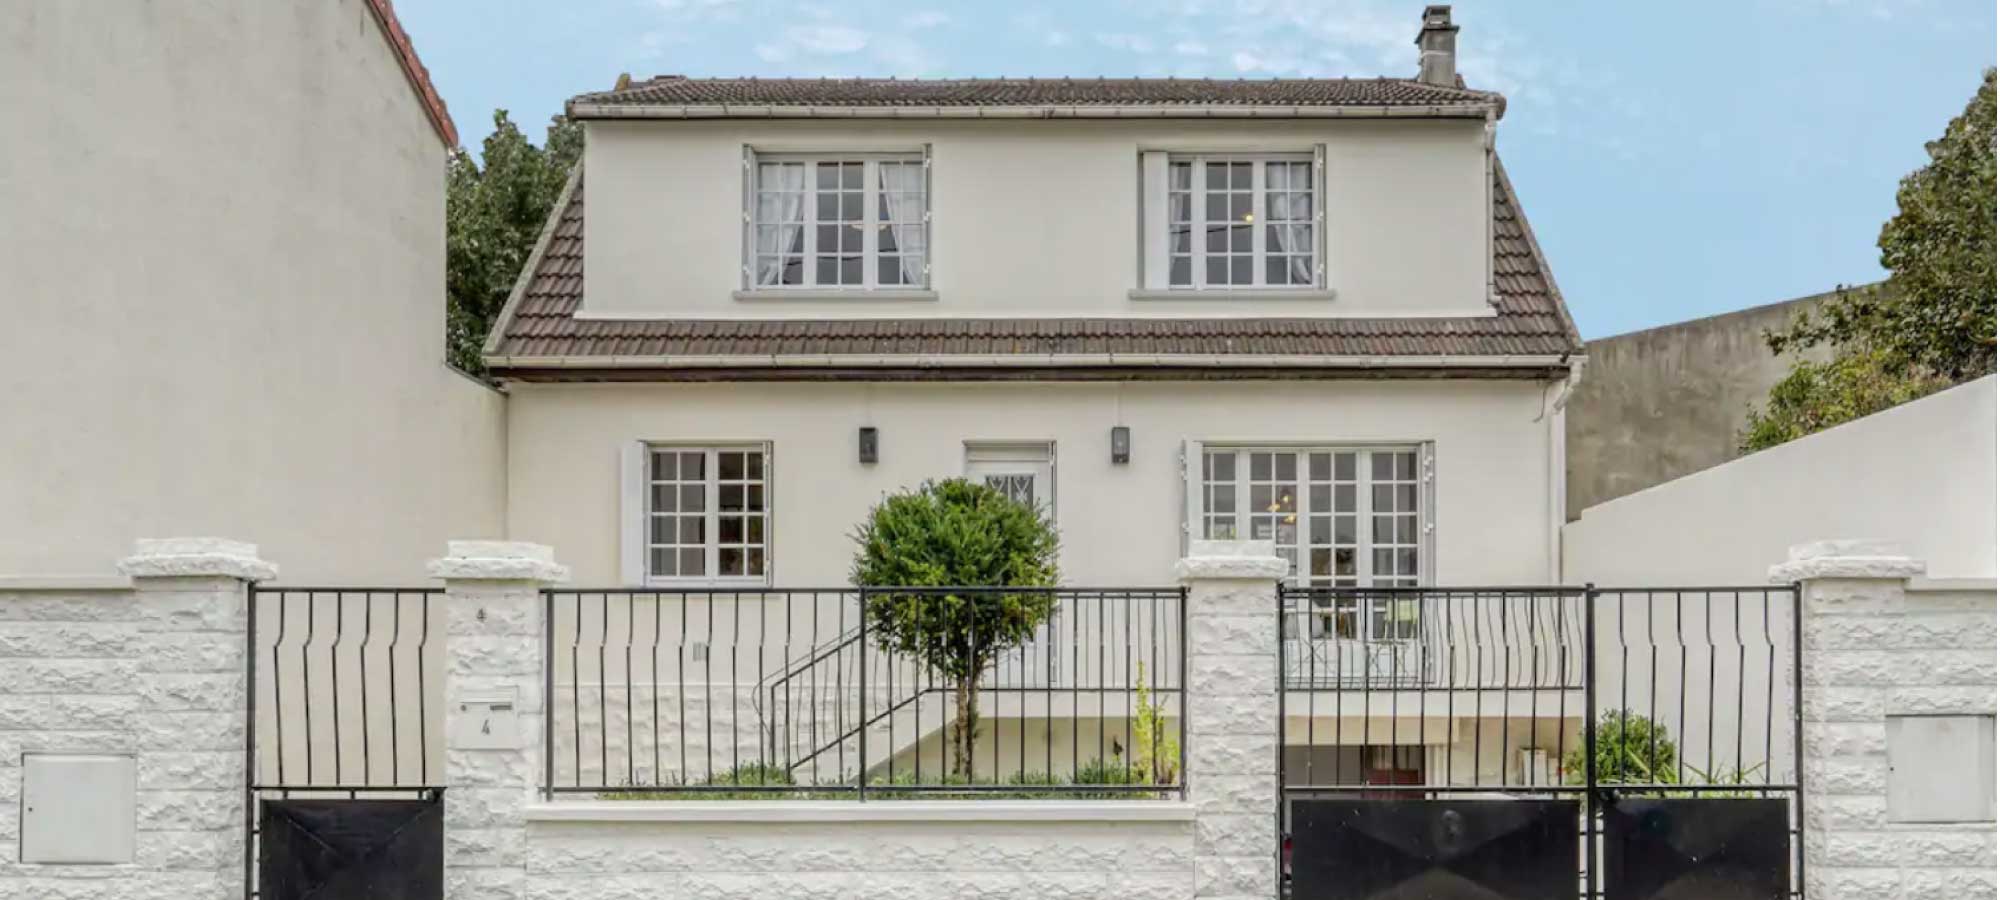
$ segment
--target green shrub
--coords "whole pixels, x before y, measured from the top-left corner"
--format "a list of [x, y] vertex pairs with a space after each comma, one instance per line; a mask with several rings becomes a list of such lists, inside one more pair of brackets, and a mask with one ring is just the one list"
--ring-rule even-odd
[[[867, 587], [1047, 587], [1057, 580], [1058, 535], [1041, 512], [1011, 500], [991, 487], [960, 478], [923, 483], [917, 490], [891, 495], [876, 506], [852, 536], [858, 546], [851, 573], [854, 584]], [[871, 593], [864, 613], [874, 641], [886, 651], [907, 655], [954, 684], [957, 714], [949, 734], [953, 774], [969, 775], [977, 723], [978, 680], [993, 658], [1029, 639], [1051, 614], [1056, 600], [1050, 592], [1007, 593], [901, 594]]]
[[[1665, 726], [1628, 710], [1615, 710], [1602, 714], [1596, 733], [1596, 777], [1599, 784], [1649, 784], [1670, 783], [1677, 775], [1678, 749]], [[1563, 758], [1563, 770], [1566, 782], [1573, 785], [1586, 783], [1586, 748], [1580, 743]]]

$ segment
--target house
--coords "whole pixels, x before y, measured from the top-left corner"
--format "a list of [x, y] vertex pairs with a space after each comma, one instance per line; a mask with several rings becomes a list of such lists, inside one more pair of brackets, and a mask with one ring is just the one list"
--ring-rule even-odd
[[[1494, 144], [1506, 101], [1458, 77], [1449, 7], [1424, 13], [1417, 78], [1227, 81], [1166, 79], [827, 80], [658, 77], [572, 98], [566, 110], [586, 128], [586, 152], [486, 345], [486, 362], [507, 393], [507, 535], [558, 546], [580, 585], [693, 592], [805, 589], [847, 583], [851, 529], [883, 494], [946, 476], [976, 477], [1046, 509], [1063, 534], [1063, 583], [1098, 587], [1163, 584], [1191, 538], [1273, 539], [1299, 586], [1555, 584], [1564, 507], [1563, 396], [1580, 375], [1583, 347]], [[1301, 613], [1290, 633], [1312, 656], [1361, 635], [1416, 634], [1407, 604], [1349, 604]], [[727, 657], [723, 600], [694, 599], [698, 625], [664, 623], [665, 639], [710, 661]], [[1355, 717], [1346, 754], [1361, 754], [1373, 719], [1414, 736], [1429, 723], [1422, 703]], [[662, 629], [661, 613], [597, 614], [579, 603], [569, 632]], [[1564, 726], [1551, 712], [1510, 711], [1519, 747]], [[1471, 730], [1462, 717], [1429, 731], [1438, 755]], [[994, 706], [986, 713], [1029, 720], [1053, 710]], [[770, 686], [771, 668], [715, 677]], [[559, 678], [616, 680], [585, 665]], [[1505, 758], [1489, 736], [1485, 767]]]
[[444, 365], [444, 167], [459, 135], [388, 0], [322, 0], [254, 3], [86, 4], [36, 0], [0, 19], [0, 96], [9, 116], [0, 144], [0, 298], [14, 327], [0, 328], [0, 573], [33, 577], [99, 574], [138, 538], [172, 534], [254, 535], [293, 583], [405, 583], [421, 573], [426, 555], [452, 537], [499, 534], [504, 525], [503, 396]]

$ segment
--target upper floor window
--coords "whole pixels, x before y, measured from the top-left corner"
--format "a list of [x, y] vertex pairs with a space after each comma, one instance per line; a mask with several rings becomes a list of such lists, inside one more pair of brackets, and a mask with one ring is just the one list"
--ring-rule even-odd
[[867, 290], [924, 288], [928, 283], [928, 170], [922, 154], [810, 156], [786, 154], [755, 156], [751, 188], [747, 281], [752, 289], [814, 288]]
[[1148, 197], [1144, 281], [1147, 288], [1177, 290], [1315, 289], [1323, 284], [1321, 179], [1316, 154], [1174, 154], [1147, 152], [1142, 160]]

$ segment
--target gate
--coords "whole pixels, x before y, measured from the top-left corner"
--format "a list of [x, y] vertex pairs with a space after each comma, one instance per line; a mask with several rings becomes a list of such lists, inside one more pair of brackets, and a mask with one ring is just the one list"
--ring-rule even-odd
[[1795, 586], [1724, 588], [1352, 588], [1279, 586], [1278, 593], [1281, 687], [1279, 824], [1282, 891], [1299, 900], [1362, 900], [1571, 897], [1610, 900], [1774, 900], [1802, 896], [1803, 874], [1798, 592]]
[[433, 783], [441, 773], [442, 683], [438, 643], [429, 636], [444, 627], [441, 588], [279, 588], [252, 585], [249, 596], [246, 749], [246, 897], [264, 900], [440, 900], [443, 894], [443, 788]]

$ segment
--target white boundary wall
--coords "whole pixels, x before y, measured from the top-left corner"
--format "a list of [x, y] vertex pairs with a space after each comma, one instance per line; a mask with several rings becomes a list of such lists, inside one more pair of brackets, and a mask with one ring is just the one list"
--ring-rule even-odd
[[1996, 378], [1989, 377], [1584, 510], [1582, 518], [1563, 527], [1563, 576], [1565, 583], [1630, 584], [1756, 584], [1764, 581], [1766, 569], [1791, 547], [1835, 533], [1892, 536], [1915, 557], [1926, 560], [1933, 577], [1990, 579], [1996, 575]]

